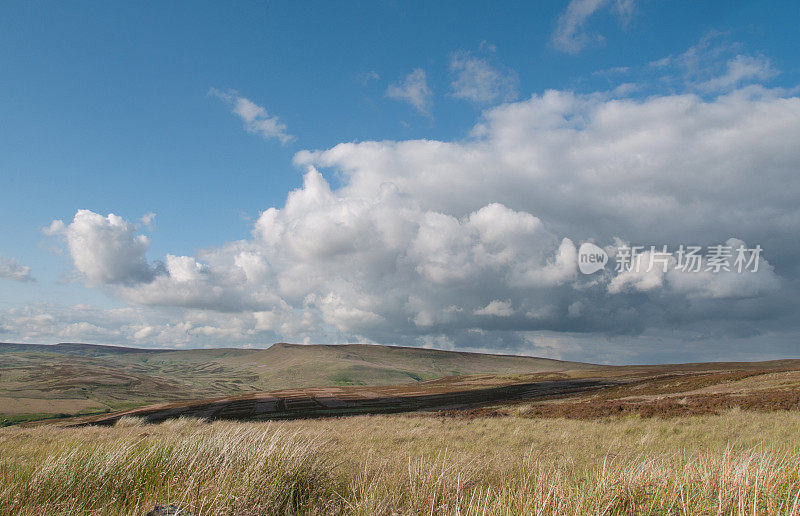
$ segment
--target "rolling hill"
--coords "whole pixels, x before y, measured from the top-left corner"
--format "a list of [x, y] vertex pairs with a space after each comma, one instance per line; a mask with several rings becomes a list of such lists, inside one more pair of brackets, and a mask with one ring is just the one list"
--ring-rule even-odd
[[128, 414], [158, 421], [182, 415], [215, 419], [278, 419], [426, 410], [446, 411], [456, 409], [462, 414], [517, 413], [522, 403], [526, 412], [537, 417], [602, 417], [633, 412], [645, 415], [693, 413], [712, 413], [732, 407], [772, 410], [800, 408], [800, 360], [757, 362], [606, 366], [522, 356], [497, 355], [378, 345], [300, 345], [279, 343], [265, 349], [218, 349], [158, 350], [66, 343], [53, 345], [0, 344], [0, 425], [57, 418], [67, 424], [86, 422], [111, 423]]
[[596, 367], [586, 364], [530, 357], [459, 352], [391, 346], [357, 345], [299, 345], [280, 343], [265, 349], [232, 349], [226, 348], [179, 350], [145, 349], [72, 343], [48, 345], [0, 343], [0, 423], [120, 410], [156, 403], [240, 395], [258, 392], [309, 387], [411, 384], [453, 375], [534, 373], [548, 371], [577, 371]]
[[148, 422], [159, 422], [183, 416], [211, 420], [223, 419], [247, 421], [311, 418], [420, 411], [429, 411], [460, 418], [510, 416], [590, 419], [633, 414], [644, 416], [664, 416], [716, 414], [735, 408], [760, 411], [797, 410], [800, 406], [800, 360], [778, 360], [766, 362], [733, 362], [674, 364], [646, 366], [598, 366], [547, 372], [506, 374], [480, 374], [449, 376], [413, 384], [299, 388], [257, 392], [240, 395], [156, 404], [113, 413], [65, 420], [64, 425], [113, 424], [125, 417], [141, 418]]

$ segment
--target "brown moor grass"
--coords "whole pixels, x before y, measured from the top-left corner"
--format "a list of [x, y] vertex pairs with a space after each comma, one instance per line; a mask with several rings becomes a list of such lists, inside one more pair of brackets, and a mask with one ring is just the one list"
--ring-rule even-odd
[[273, 423], [240, 423], [179, 420], [153, 426], [127, 420], [112, 428], [10, 428], [0, 431], [0, 514], [143, 514], [156, 505], [174, 505], [194, 515], [241, 514], [800, 514], [800, 412], [756, 413], [732, 410], [721, 415], [663, 419], [631, 417], [592, 421], [506, 417], [464, 419], [400, 416], [373, 416]]

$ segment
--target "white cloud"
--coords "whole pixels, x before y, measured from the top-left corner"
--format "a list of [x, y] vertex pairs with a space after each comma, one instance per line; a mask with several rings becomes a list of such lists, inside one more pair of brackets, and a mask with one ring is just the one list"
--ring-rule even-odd
[[407, 103], [414, 107], [421, 114], [427, 117], [431, 117], [432, 97], [433, 93], [431, 89], [428, 85], [425, 71], [420, 68], [416, 68], [400, 82], [391, 85], [387, 88], [386, 95], [390, 98]]
[[275, 342], [275, 334], [256, 329], [256, 320], [252, 315], [219, 313], [192, 310], [168, 311], [140, 307], [130, 308], [101, 309], [83, 305], [63, 306], [47, 304], [4, 309], [0, 309], [0, 333], [4, 334], [4, 339], [17, 342], [50, 343], [67, 341], [106, 344], [118, 344], [147, 347], [200, 347], [219, 346], [222, 342], [242, 346], [250, 346], [258, 339]]
[[[316, 324], [316, 331], [324, 332], [326, 327], [351, 334], [382, 330], [387, 327], [424, 325], [430, 318], [473, 327], [469, 314], [490, 304], [496, 295], [528, 284], [544, 290], [562, 285], [574, 275], [574, 263], [560, 264], [565, 245], [534, 216], [493, 203], [460, 218], [422, 208], [412, 199], [390, 186], [380, 187], [372, 197], [347, 197], [334, 193], [319, 172], [312, 168], [306, 174], [303, 187], [289, 194], [284, 208], [264, 211], [255, 224], [253, 241], [237, 242], [201, 253], [196, 257], [166, 255], [164, 266], [150, 266], [136, 259], [137, 268], [129, 266], [138, 240], [131, 227], [113, 217], [79, 212], [74, 222], [61, 231], [70, 243], [78, 233], [87, 241], [94, 242], [104, 234], [115, 242], [100, 249], [96, 245], [68, 247], [77, 268], [93, 285], [103, 277], [108, 290], [131, 303], [234, 312], [258, 312], [261, 327], [274, 327], [276, 313], [290, 323], [281, 330]], [[133, 271], [147, 270], [151, 273], [136, 280]], [[94, 223], [79, 233], [87, 218]]]
[[[693, 273], [672, 269], [667, 272], [666, 277], [667, 286], [670, 291], [679, 293], [692, 298], [717, 299], [756, 298], [778, 291], [781, 285], [781, 280], [775, 273], [773, 266], [763, 257], [759, 259], [758, 270], [751, 270], [745, 273], [739, 273], [733, 265], [735, 258], [734, 254], [730, 270], [722, 270], [718, 272], [708, 271], [708, 260], [703, 260], [700, 272]], [[734, 250], [741, 247], [747, 249], [746, 243], [740, 239], [730, 238], [723, 244]]]
[[[146, 241], [128, 221], [80, 210], [70, 225], [55, 221], [50, 231], [64, 236], [76, 267], [89, 282], [136, 306], [163, 306], [185, 312], [170, 318], [149, 314], [142, 320], [115, 326], [84, 318], [90, 324], [120, 331], [120, 339], [153, 342], [255, 341], [261, 339], [340, 342], [355, 339], [388, 343], [456, 343], [461, 348], [522, 349], [536, 332], [607, 334], [667, 333], [671, 335], [752, 335], [752, 328], [796, 331], [797, 289], [783, 287], [797, 281], [792, 268], [800, 249], [795, 237], [800, 218], [798, 165], [800, 153], [793, 136], [800, 133], [800, 99], [781, 92], [752, 86], [712, 98], [674, 94], [632, 99], [601, 92], [585, 95], [555, 90], [487, 110], [468, 138], [460, 141], [411, 140], [345, 143], [326, 150], [297, 153], [295, 163], [307, 168], [302, 187], [289, 193], [283, 208], [266, 208], [252, 227], [252, 237], [188, 256], [165, 256], [163, 264], [145, 262]], [[733, 237], [764, 247], [765, 268], [752, 276], [660, 274], [628, 277], [607, 272], [585, 277], [577, 272], [575, 243], [592, 239], [604, 246], [618, 238], [648, 244], [717, 243]], [[24, 313], [7, 320], [5, 330], [35, 335], [26, 329]], [[343, 186], [333, 189], [319, 170], [332, 169]], [[29, 324], [62, 332], [62, 323], [43, 320]]]
[[140, 218], [141, 223], [148, 229], [152, 230], [154, 221], [155, 220], [156, 214], [152, 212], [148, 212]]
[[[794, 331], [737, 334], [720, 328], [712, 322], [703, 321], [704, 330], [668, 331], [657, 329], [634, 335], [603, 335], [549, 330], [517, 332], [518, 341], [509, 340], [507, 332], [473, 329], [460, 333], [442, 333], [431, 331], [406, 342], [442, 349], [465, 351], [494, 352], [501, 350], [569, 360], [587, 360], [597, 363], [611, 363], [673, 362], [691, 360], [749, 360], [794, 355], [799, 334]], [[236, 314], [189, 310], [175, 312], [149, 308], [133, 308], [101, 309], [78, 305], [64, 306], [47, 304], [6, 309], [0, 308], [0, 332], [4, 341], [42, 343], [64, 341], [128, 345], [151, 348], [213, 347], [233, 344], [238, 347], [264, 347], [281, 339], [274, 333], [258, 326], [259, 314]], [[321, 342], [320, 335], [298, 333], [295, 342]], [[327, 335], [325, 342], [340, 343], [357, 341], [338, 334]], [[360, 342], [370, 342], [362, 336]]]
[[800, 99], [764, 89], [746, 89], [708, 100], [690, 94], [655, 96], [642, 100], [550, 91], [521, 102], [500, 106], [484, 113], [484, 120], [474, 128], [471, 140], [447, 142], [426, 140], [343, 143], [325, 151], [297, 153], [296, 162], [334, 168], [346, 179], [340, 195], [363, 197], [388, 182], [409, 195], [425, 209], [433, 209], [459, 217], [496, 200], [509, 208], [534, 214], [561, 235], [581, 238], [622, 236], [636, 242], [720, 241], [738, 234], [748, 241], [761, 241], [768, 236], [782, 246], [790, 241], [789, 235], [800, 221], [800, 213], [794, 192], [800, 191], [800, 179], [795, 172], [800, 153], [792, 138], [800, 129]]
[[[655, 255], [658, 254], [648, 251], [639, 255], [636, 260], [638, 262], [628, 270], [619, 271], [608, 284], [608, 291], [613, 294], [617, 294], [626, 290], [641, 291], [651, 291], [664, 286], [664, 276], [668, 273], [661, 266], [657, 265], [654, 266], [650, 265], [651, 260], [658, 259]], [[675, 265], [675, 260], [670, 257], [669, 267], [668, 271], [674, 269]]]
[[771, 78], [778, 74], [772, 66], [769, 60], [763, 57], [756, 57], [740, 54], [731, 59], [727, 63], [727, 67], [726, 71], [723, 75], [712, 78], [697, 85], [700, 89], [713, 92], [720, 91], [727, 91], [737, 86], [746, 81], [763, 81]]
[[66, 240], [74, 265], [90, 284], [100, 285], [107, 284], [141, 283], [152, 279], [154, 273], [145, 258], [149, 240], [145, 235], [137, 235], [135, 225], [112, 213], [105, 217], [88, 210], [78, 210], [70, 224], [66, 225], [60, 220], [53, 221], [49, 227], [45, 229], [45, 234], [61, 236]]
[[[629, 269], [617, 272], [607, 284], [608, 293], [615, 294], [626, 292], [653, 292], [659, 295], [673, 296], [684, 300], [730, 300], [765, 297], [775, 293], [780, 289], [781, 279], [775, 274], [773, 266], [761, 256], [755, 270], [737, 271], [735, 264], [735, 251], [726, 266], [718, 271], [712, 271], [706, 256], [702, 255], [696, 270], [684, 270], [677, 266], [677, 258], [674, 254], [669, 256], [659, 255], [659, 251], [646, 251], [638, 255], [634, 266]], [[748, 249], [747, 243], [739, 239], [731, 238], [723, 244], [733, 250], [739, 248]], [[667, 259], [667, 268], [664, 268], [660, 259]]]
[[611, 4], [613, 8], [623, 25], [627, 24], [635, 7], [635, 0], [616, 0], [612, 2], [608, 0], [570, 0], [566, 10], [558, 19], [557, 27], [552, 37], [552, 44], [557, 49], [570, 54], [576, 54], [592, 43], [604, 41], [601, 35], [590, 35], [585, 30], [585, 26], [589, 18], [601, 9]]
[[514, 71], [505, 71], [491, 64], [487, 58], [473, 55], [467, 52], [457, 52], [451, 57], [450, 68], [455, 77], [451, 84], [453, 97], [469, 100], [476, 103], [487, 104], [499, 101], [507, 101], [514, 100], [517, 96], [517, 87], [518, 79]]
[[503, 317], [508, 317], [514, 314], [514, 310], [511, 303], [509, 301], [493, 300], [487, 305], [474, 311], [475, 315]]
[[668, 56], [650, 63], [649, 68], [664, 74], [658, 78], [659, 82], [668, 87], [680, 87], [706, 94], [718, 94], [730, 91], [748, 84], [759, 83], [763, 84], [779, 74], [767, 57], [760, 55], [751, 55], [744, 52], [742, 44], [728, 39], [727, 33], [712, 31], [703, 36], [697, 43], [681, 54]]
[[264, 107], [258, 105], [246, 98], [241, 96], [235, 90], [221, 91], [214, 88], [209, 90], [209, 94], [222, 100], [226, 103], [232, 106], [232, 113], [236, 115], [244, 122], [244, 126], [247, 131], [251, 133], [260, 135], [266, 139], [274, 138], [279, 140], [282, 144], [286, 144], [293, 140], [293, 136], [287, 133], [287, 126], [279, 120], [278, 116], [270, 116]]
[[21, 264], [12, 258], [0, 256], [0, 278], [8, 279], [20, 282], [31, 282], [35, 280], [31, 274], [31, 268]]

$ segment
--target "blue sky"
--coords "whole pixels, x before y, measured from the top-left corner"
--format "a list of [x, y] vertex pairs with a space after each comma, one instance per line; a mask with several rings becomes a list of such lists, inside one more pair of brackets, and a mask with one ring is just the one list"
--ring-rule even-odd
[[[186, 332], [175, 345], [257, 345], [277, 339], [387, 342], [547, 353], [563, 356], [624, 360], [629, 349], [618, 342], [665, 338], [681, 343], [717, 332], [730, 332], [717, 313], [730, 307], [706, 307], [708, 332], [674, 322], [637, 325], [618, 332], [586, 322], [574, 325], [552, 320], [540, 326], [497, 321], [407, 325], [414, 311], [398, 315], [396, 307], [372, 310], [347, 300], [347, 293], [329, 285], [300, 293], [279, 285], [285, 277], [266, 254], [273, 275], [265, 288], [302, 319], [312, 297], [342, 300], [339, 312], [373, 313], [384, 325], [342, 322], [322, 309], [319, 322], [282, 330], [236, 323], [215, 320], [276, 311], [259, 303], [203, 304], [134, 293], [131, 277], [93, 275], [69, 246], [74, 233], [41, 231], [57, 219], [69, 226], [79, 210], [120, 216], [149, 241], [141, 259], [157, 280], [168, 255], [197, 258], [204, 268], [224, 267], [213, 258], [236, 242], [254, 245], [256, 220], [270, 207], [283, 208], [289, 192], [302, 187], [307, 164], [314, 164], [338, 197], [363, 198], [374, 193], [359, 190], [353, 178], [373, 164], [371, 156], [304, 158], [310, 151], [331, 149], [344, 142], [422, 141], [481, 145], [477, 127], [501, 115], [502, 105], [518, 106], [551, 90], [603, 103], [622, 98], [632, 102], [691, 95], [709, 105], [732, 92], [755, 85], [783, 100], [794, 98], [800, 79], [798, 62], [800, 7], [794, 2], [680, 2], [587, 0], [570, 2], [480, 3], [451, 2], [247, 3], [234, 6], [220, 2], [109, 4], [104, 3], [6, 2], [0, 8], [0, 253], [9, 272], [0, 281], [3, 339], [54, 342], [70, 338], [140, 345], [168, 345], [171, 334], [145, 331], [134, 339], [135, 328], [174, 328], [179, 321], [201, 318], [192, 328], [215, 327], [219, 332]], [[499, 186], [452, 192], [459, 202], [439, 201], [402, 170], [417, 159], [396, 155], [379, 176], [416, 200], [421, 210], [462, 218], [494, 202], [539, 218], [556, 239], [646, 239], [634, 228], [580, 225], [569, 216], [514, 196]], [[795, 281], [793, 211], [789, 208], [739, 232], [718, 224], [685, 232], [685, 238], [710, 243], [732, 238], [776, 242], [770, 261], [785, 286]], [[776, 338], [773, 355], [791, 354], [789, 315], [775, 312], [738, 333]], [[247, 120], [232, 112], [241, 98], [266, 112], [257, 119], [285, 126], [283, 139], [246, 126]], [[533, 286], [530, 294], [496, 293], [465, 310], [476, 313], [496, 299], [532, 314], [539, 291]], [[762, 168], [754, 154], [737, 159], [751, 168], [729, 180], [744, 192]], [[20, 318], [57, 311], [64, 314], [48, 328], [34, 328]], [[677, 243], [683, 237], [675, 227], [653, 232], [652, 243]], [[102, 309], [130, 310], [137, 315], [127, 322], [101, 320]], [[591, 337], [614, 340], [608, 351], [586, 349], [580, 342]], [[788, 205], [799, 196], [792, 183], [775, 197]], [[470, 341], [462, 332], [476, 330], [491, 334], [482, 345]], [[787, 145], [772, 162], [797, 165]], [[485, 163], [482, 174], [507, 175], [501, 163]], [[331, 262], [314, 263], [337, 278], [342, 274]], [[517, 172], [508, 172], [508, 184], [537, 189], [537, 183], [514, 183]], [[569, 116], [590, 116], [588, 104]], [[463, 296], [464, 285], [441, 286]], [[641, 291], [620, 302], [637, 304]], [[99, 312], [69, 311], [77, 304]], [[139, 220], [148, 213], [156, 214], [150, 225]], [[459, 182], [481, 184], [482, 175]], [[408, 291], [399, 306], [412, 306]], [[694, 195], [688, 190], [677, 197], [682, 202]], [[448, 173], [432, 164], [430, 174]], [[575, 298], [560, 308], [587, 301]]]

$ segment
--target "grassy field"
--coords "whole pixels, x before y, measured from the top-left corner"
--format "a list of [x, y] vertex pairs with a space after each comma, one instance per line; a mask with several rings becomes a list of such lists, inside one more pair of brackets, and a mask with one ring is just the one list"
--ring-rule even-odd
[[519, 416], [454, 418], [431, 414], [374, 416], [263, 423], [203, 422], [181, 418], [157, 425], [145, 425], [134, 419], [121, 420], [115, 427], [55, 428], [7, 428], [0, 431], [0, 514], [144, 514], [155, 506], [175, 506], [194, 515], [241, 514], [703, 514], [800, 514], [800, 413], [793, 411], [762, 413], [735, 410], [719, 415], [645, 419], [635, 416], [594, 420], [540, 419]]
[[266, 349], [153, 350], [80, 344], [62, 344], [50, 346], [0, 343], [0, 424], [84, 413], [99, 413], [155, 403], [236, 395], [269, 390], [321, 386], [412, 384], [449, 375], [485, 373], [505, 374], [583, 368], [587, 365], [536, 358], [441, 351], [425, 349], [382, 346], [350, 345], [337, 346], [276, 344]]

